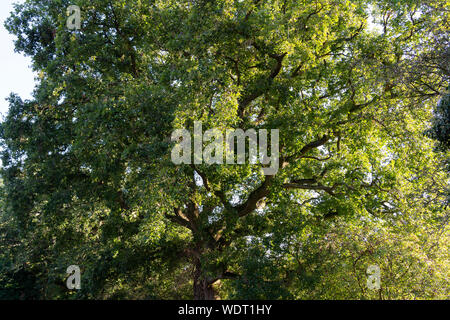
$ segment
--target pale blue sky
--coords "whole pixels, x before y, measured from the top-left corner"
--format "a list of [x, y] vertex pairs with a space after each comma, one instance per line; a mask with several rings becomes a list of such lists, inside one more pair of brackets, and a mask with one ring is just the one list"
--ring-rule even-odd
[[15, 37], [9, 34], [4, 25], [5, 20], [13, 9], [13, 3], [23, 3], [25, 0], [0, 0], [0, 70], [1, 74], [0, 81], [0, 113], [4, 116], [8, 109], [8, 102], [4, 100], [13, 92], [19, 94], [24, 99], [30, 99], [34, 86], [34, 78], [35, 76], [30, 67], [31, 65], [31, 59], [28, 57], [24, 57], [22, 54], [14, 52], [14, 42]]

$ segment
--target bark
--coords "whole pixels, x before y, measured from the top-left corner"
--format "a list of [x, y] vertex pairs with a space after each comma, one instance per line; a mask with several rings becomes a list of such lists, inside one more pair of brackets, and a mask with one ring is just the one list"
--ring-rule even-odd
[[213, 300], [217, 299], [217, 295], [215, 290], [212, 285], [212, 284], [207, 278], [203, 270], [200, 260], [198, 259], [195, 264], [194, 279], [193, 285], [194, 295], [194, 300]]

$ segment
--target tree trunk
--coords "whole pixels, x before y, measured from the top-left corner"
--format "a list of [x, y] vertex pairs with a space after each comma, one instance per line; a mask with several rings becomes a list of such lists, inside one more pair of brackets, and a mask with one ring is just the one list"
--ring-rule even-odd
[[208, 280], [205, 274], [204, 274], [200, 260], [197, 260], [195, 264], [194, 279], [193, 285], [194, 297], [195, 300], [215, 300], [217, 297], [216, 293], [212, 285]]

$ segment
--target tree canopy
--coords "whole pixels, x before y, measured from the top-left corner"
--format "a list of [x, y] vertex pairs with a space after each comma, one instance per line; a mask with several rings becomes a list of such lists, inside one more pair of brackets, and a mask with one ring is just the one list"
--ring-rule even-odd
[[[28, 0], [17, 6], [5, 25], [16, 38], [16, 50], [31, 57], [38, 77], [33, 99], [24, 101], [13, 93], [9, 98], [10, 108], [0, 127], [2, 146], [2, 188], [0, 226], [0, 297], [59, 299], [215, 299], [378, 299], [449, 298], [448, 172], [444, 166], [450, 150], [436, 150], [433, 138], [442, 137], [441, 144], [448, 146], [448, 129], [438, 121], [436, 135], [429, 134], [436, 105], [448, 116], [449, 57], [449, 2], [442, 0], [270, 0], [149, 0]], [[280, 129], [280, 168], [276, 175], [263, 175], [260, 164], [228, 165], [175, 165], [171, 160], [171, 132], [182, 127], [193, 131], [194, 121], [202, 121], [204, 128]], [[82, 271], [82, 290], [70, 291], [64, 286], [68, 265], [79, 265]], [[78, 5], [82, 11], [81, 30], [67, 30], [67, 6]], [[366, 286], [368, 264], [381, 268], [381, 288], [370, 291]]]

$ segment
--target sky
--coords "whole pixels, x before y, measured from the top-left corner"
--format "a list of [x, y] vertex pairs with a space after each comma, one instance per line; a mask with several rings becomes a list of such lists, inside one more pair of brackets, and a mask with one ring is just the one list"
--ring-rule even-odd
[[5, 100], [11, 92], [19, 94], [23, 100], [30, 99], [34, 86], [34, 79], [35, 75], [30, 67], [31, 65], [31, 59], [22, 55], [22, 54], [14, 51], [14, 43], [15, 37], [9, 34], [4, 25], [4, 23], [9, 14], [13, 9], [13, 3], [23, 3], [25, 0], [0, 0], [0, 71], [1, 75], [0, 80], [0, 109], [1, 117], [6, 115], [8, 108], [8, 102]]

